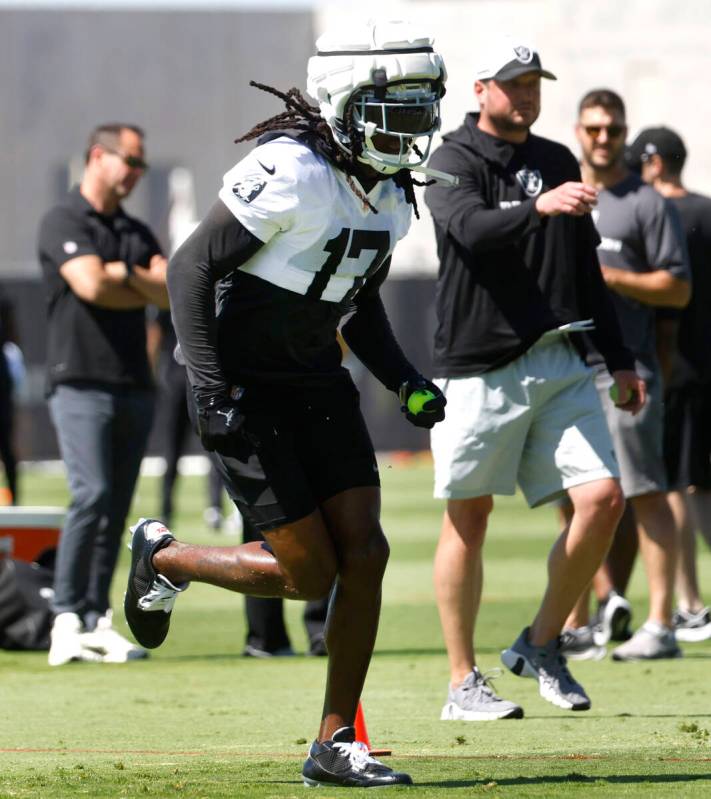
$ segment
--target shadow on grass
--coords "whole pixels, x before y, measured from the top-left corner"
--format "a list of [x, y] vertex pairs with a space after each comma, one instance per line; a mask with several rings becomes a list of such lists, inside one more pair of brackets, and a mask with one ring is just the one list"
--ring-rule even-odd
[[515, 786], [552, 785], [566, 783], [593, 784], [597, 783], [620, 784], [639, 784], [643, 783], [662, 784], [668, 784], [703, 781], [711, 782], [711, 774], [643, 774], [617, 775], [587, 775], [574, 772], [564, 775], [544, 775], [532, 777], [489, 778], [466, 780], [449, 780], [433, 782], [416, 782], [416, 787], [429, 787], [445, 789], [483, 787], [493, 783], [499, 787]]

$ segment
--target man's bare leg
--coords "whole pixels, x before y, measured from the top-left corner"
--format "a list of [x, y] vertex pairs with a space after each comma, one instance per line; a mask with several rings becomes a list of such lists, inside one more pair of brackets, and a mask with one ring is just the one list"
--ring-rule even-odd
[[264, 536], [273, 550], [269, 552], [262, 542], [252, 542], [234, 547], [215, 547], [199, 546], [174, 541], [153, 555], [153, 567], [175, 584], [193, 581], [206, 583], [237, 592], [256, 596], [301, 599], [317, 598], [327, 594], [337, 571], [336, 553], [320, 514], [317, 510], [305, 518], [280, 528], [265, 532]]
[[321, 508], [335, 547], [338, 563], [338, 574], [326, 622], [325, 636], [329, 659], [322, 721], [318, 740], [329, 740], [334, 731], [344, 726], [352, 726], [375, 644], [381, 604], [381, 586], [390, 550], [379, 523], [380, 501], [379, 490], [374, 488], [355, 488], [334, 497], [324, 503]]
[[459, 686], [476, 665], [473, 638], [481, 598], [483, 571], [481, 553], [489, 515], [493, 507], [493, 500], [489, 495], [465, 500], [448, 500], [434, 562], [434, 582], [439, 614], [450, 665], [450, 680], [453, 687]]
[[656, 492], [631, 498], [638, 524], [640, 550], [645, 566], [649, 588], [649, 613], [648, 620], [670, 627], [672, 623], [674, 580], [676, 571], [677, 549], [677, 538], [674, 518], [665, 493]]
[[548, 561], [548, 585], [539, 610], [529, 631], [529, 642], [534, 645], [544, 645], [560, 633], [568, 616], [583, 590], [589, 583], [608, 550], [624, 506], [624, 500], [618, 481], [610, 478], [591, 482], [569, 489], [568, 493], [574, 508], [571, 524], [561, 534], [551, 550]]
[[[578, 629], [589, 625], [590, 613], [589, 609], [591, 590], [591, 584], [589, 583], [581, 594], [567, 618], [564, 624], [564, 629]], [[557, 506], [558, 516], [563, 530], [567, 529], [573, 517], [573, 504], [567, 499]]]

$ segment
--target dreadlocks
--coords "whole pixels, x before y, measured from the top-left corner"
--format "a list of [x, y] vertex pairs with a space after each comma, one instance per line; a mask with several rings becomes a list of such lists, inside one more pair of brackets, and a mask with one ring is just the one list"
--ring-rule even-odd
[[[310, 104], [296, 87], [284, 92], [274, 88], [251, 80], [249, 85], [275, 96], [285, 102], [286, 110], [257, 124], [245, 134], [234, 140], [237, 143], [252, 140], [268, 132], [283, 130], [294, 130], [303, 132], [305, 140], [320, 154], [345, 173], [347, 182], [354, 193], [372, 213], [379, 213], [352, 179], [351, 174], [359, 169], [358, 156], [363, 152], [353, 117], [353, 108], [349, 104], [344, 116], [344, 120], [351, 144], [351, 151], [347, 154], [335, 141], [330, 128], [319, 112], [318, 107]], [[393, 176], [396, 185], [403, 190], [407, 202], [412, 205], [415, 215], [419, 220], [419, 214], [413, 185], [428, 185], [413, 180], [410, 171], [404, 168]]]

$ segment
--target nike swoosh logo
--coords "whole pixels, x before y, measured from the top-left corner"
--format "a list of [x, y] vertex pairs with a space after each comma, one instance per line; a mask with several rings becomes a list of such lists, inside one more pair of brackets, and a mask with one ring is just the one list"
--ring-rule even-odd
[[263, 169], [270, 175], [274, 175], [275, 173], [275, 165], [270, 168], [269, 168], [262, 163], [262, 162], [258, 160], [258, 162]]

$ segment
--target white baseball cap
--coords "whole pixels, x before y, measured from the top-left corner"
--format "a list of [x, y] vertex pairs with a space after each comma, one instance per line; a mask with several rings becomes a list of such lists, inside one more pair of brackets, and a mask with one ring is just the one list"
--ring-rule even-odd
[[558, 78], [552, 73], [543, 69], [538, 52], [531, 44], [527, 44], [508, 36], [493, 42], [489, 48], [482, 52], [476, 72], [476, 80], [483, 80], [494, 79], [498, 81], [506, 81], [531, 72], [536, 72], [543, 78], [554, 80]]

